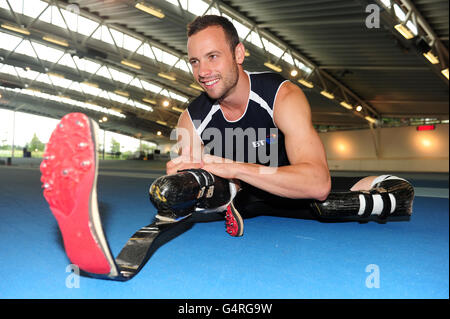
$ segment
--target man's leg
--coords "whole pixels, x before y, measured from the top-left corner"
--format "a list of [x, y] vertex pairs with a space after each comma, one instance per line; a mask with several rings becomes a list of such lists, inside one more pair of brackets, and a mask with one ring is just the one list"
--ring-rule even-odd
[[226, 230], [231, 236], [238, 237], [243, 235], [243, 222], [242, 218], [234, 205], [233, 200], [237, 192], [237, 186], [234, 182], [214, 175], [202, 169], [188, 169], [180, 171], [176, 174], [163, 176], [154, 181], [149, 190], [150, 199], [158, 211], [156, 218], [167, 221], [177, 221], [191, 215], [194, 211], [206, 213], [215, 212], [225, 212], [226, 224]]
[[[328, 218], [332, 218], [349, 217], [359, 219], [375, 218], [379, 220], [385, 220], [390, 216], [411, 216], [414, 196], [414, 189], [410, 183], [404, 179], [390, 175], [382, 175], [380, 176], [370, 176], [359, 179], [351, 186], [345, 189], [339, 188], [332, 190], [326, 200], [322, 201], [314, 201], [312, 207], [319, 217]], [[339, 185], [339, 176], [333, 180]]]
[[44, 196], [48, 203], [52, 212], [58, 223], [64, 242], [65, 251], [71, 262], [93, 277], [120, 281], [129, 280], [135, 276], [145, 264], [155, 246], [155, 241], [162, 234], [171, 232], [182, 224], [177, 220], [162, 220], [156, 217], [153, 222], [137, 231], [128, 241], [116, 258], [113, 257], [103, 230], [97, 199], [98, 158], [97, 154], [98, 142], [98, 125], [82, 113], [71, 113], [63, 117], [53, 132], [47, 145], [40, 168], [42, 174], [41, 179], [44, 190]]

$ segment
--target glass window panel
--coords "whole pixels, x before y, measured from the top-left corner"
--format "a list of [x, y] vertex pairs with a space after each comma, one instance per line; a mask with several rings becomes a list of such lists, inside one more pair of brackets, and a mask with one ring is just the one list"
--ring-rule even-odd
[[247, 41], [248, 41], [254, 45], [260, 48], [263, 48], [262, 41], [261, 43], [261, 38], [259, 36], [256, 32], [252, 31], [250, 35], [248, 36]]
[[156, 47], [152, 46], [153, 52], [157, 61], [162, 61], [163, 57], [163, 51]]
[[17, 45], [22, 41], [22, 38], [17, 36], [11, 35], [6, 33], [0, 32], [0, 48], [10, 51], [11, 51], [18, 46]]
[[[20, 68], [16, 68], [16, 72], [18, 73], [21, 78], [30, 79], [28, 80], [33, 80], [37, 78], [37, 75], [38, 77], [40, 73], [36, 72], [37, 71], [28, 70], [28, 71], [24, 69]], [[0, 71], [1, 73], [1, 69]]]
[[66, 53], [67, 54], [64, 54], [62, 58], [57, 63], [71, 68], [76, 69], [76, 66], [70, 54]]
[[188, 73], [190, 72], [190, 70], [187, 63], [183, 60], [179, 60], [175, 66], [176, 67]]
[[283, 60], [292, 65], [296, 65], [294, 63], [294, 61], [292, 57], [289, 53], [285, 53], [282, 58]]
[[99, 25], [98, 23], [92, 20], [79, 15], [78, 18], [78, 33], [79, 33], [86, 36], [90, 36], [95, 30]]
[[14, 1], [9, 1], [9, 3], [14, 12], [19, 13], [23, 13], [23, 1], [19, 0], [12, 0]]
[[115, 42], [117, 46], [122, 47], [123, 47], [123, 33], [111, 28], [109, 28], [111, 34], [114, 39]]
[[161, 61], [166, 64], [172, 66], [179, 60], [179, 58], [169, 53], [162, 51], [162, 59]]
[[90, 36], [93, 38], [98, 40], [102, 40], [102, 27], [100, 27]]
[[96, 72], [102, 66], [98, 63], [87, 59], [82, 59], [84, 63], [84, 67], [86, 72], [95, 74]]
[[17, 74], [15, 68], [12, 66], [11, 65], [3, 64], [3, 65], [0, 70], [1, 73], [5, 74], [14, 75], [12, 76], [17, 76]]
[[52, 18], [51, 22], [52, 24], [62, 28], [67, 29], [67, 27], [60, 13], [58, 8], [55, 6], [53, 6], [51, 7], [52, 11]]
[[138, 48], [142, 43], [142, 41], [133, 37], [124, 34], [123, 45], [124, 49], [125, 49], [132, 52], [136, 51]]
[[401, 21], [405, 21], [406, 19], [406, 15], [404, 11], [396, 4], [394, 4], [394, 10], [395, 14]]
[[121, 103], [122, 103], [122, 104], [127, 102], [128, 98], [122, 96], [111, 92], [108, 92], [109, 98], [114, 101]]
[[208, 11], [207, 14], [210, 15], [221, 15], [219, 11], [219, 9], [218, 11], [215, 7], [211, 7]]
[[139, 79], [138, 78], [134, 78], [129, 84], [130, 85], [136, 87], [140, 89], [143, 89], [142, 85]]
[[144, 55], [146, 57], [154, 60], [155, 58], [154, 54], [153, 53], [149, 44], [145, 43], [144, 44], [141, 48], [139, 48], [143, 50], [142, 55]]
[[187, 10], [188, 4], [188, 0], [179, 0], [179, 1], [181, 5], [184, 10]]
[[208, 8], [209, 6], [208, 4], [201, 0], [189, 0], [189, 2], [188, 11], [194, 14], [195, 15], [200, 16], [204, 14]]
[[49, 84], [50, 85], [52, 84], [49, 78], [46, 74], [42, 74], [42, 72], [36, 79], [36, 81], [43, 83]]
[[0, 8], [2, 8], [8, 10], [9, 10], [9, 7], [6, 1], [7, 0], [0, 0]]
[[58, 49], [52, 48], [42, 44], [35, 42], [32, 41], [32, 44], [40, 59], [52, 62], [57, 62], [64, 55], [64, 51]]
[[178, 7], [179, 5], [178, 4], [178, 0], [165, 0], [168, 2]]
[[96, 75], [104, 77], [108, 79], [112, 79], [112, 78], [109, 72], [107, 67], [106, 66], [102, 66], [96, 73]]
[[52, 8], [53, 7], [49, 6], [42, 15], [39, 16], [39, 20], [49, 23], [51, 23], [52, 13]]
[[107, 100], [109, 100], [109, 97], [107, 91], [102, 90], [102, 92], [97, 96], [103, 98]]
[[78, 22], [78, 15], [72, 12], [68, 11], [64, 9], [61, 9], [62, 14], [66, 22], [69, 29], [74, 32], [77, 32]]
[[407, 22], [406, 25], [411, 32], [415, 35], [418, 35], [418, 29], [416, 25], [411, 21], [411, 20]]
[[[35, 18], [49, 5], [46, 2], [37, 0], [24, 0], [23, 14], [33, 18]], [[0, 0], [0, 2], [3, 1], [5, 0]]]
[[82, 92], [84, 91], [82, 89], [80, 83], [73, 81], [69, 88], [71, 90], [73, 90], [81, 93]]
[[52, 83], [56, 86], [58, 86], [64, 88], [69, 88], [72, 83], [72, 81], [67, 79], [55, 76], [49, 75], [49, 77]]
[[29, 56], [36, 58], [37, 57], [35, 52], [32, 47], [30, 42], [27, 40], [25, 40], [20, 43], [20, 44], [15, 50], [15, 52], [21, 54]]
[[116, 81], [118, 81], [127, 84], [135, 77], [123, 72], [117, 70], [113, 68], [109, 68], [109, 70], [113, 79]]
[[284, 50], [280, 48], [268, 40], [264, 38], [263, 37], [263, 41], [266, 51], [267, 51], [274, 55], [274, 56], [279, 57], [284, 53]]
[[80, 83], [80, 86], [83, 92], [91, 95], [96, 96], [100, 94], [102, 90], [91, 86], [86, 84]]
[[149, 82], [145, 81], [141, 81], [142, 84], [145, 90], [150, 91], [155, 93], [159, 93], [160, 92], [162, 88]]
[[114, 44], [114, 42], [111, 35], [109, 31], [109, 28], [103, 25], [101, 27], [101, 40], [104, 42], [108, 43], [112, 45]]

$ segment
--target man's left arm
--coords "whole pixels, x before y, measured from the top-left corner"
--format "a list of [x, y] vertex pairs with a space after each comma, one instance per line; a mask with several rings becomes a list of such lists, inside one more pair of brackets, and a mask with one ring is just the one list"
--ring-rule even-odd
[[279, 90], [274, 108], [274, 119], [275, 123], [285, 136], [285, 145], [290, 165], [270, 169], [262, 165], [229, 161], [224, 163], [222, 159], [207, 154], [204, 159], [204, 169], [224, 178], [238, 179], [266, 191], [279, 196], [291, 198], [303, 198], [323, 200], [328, 196], [331, 186], [331, 182], [324, 147], [312, 124], [310, 107], [306, 97], [299, 87], [289, 82], [285, 82]]

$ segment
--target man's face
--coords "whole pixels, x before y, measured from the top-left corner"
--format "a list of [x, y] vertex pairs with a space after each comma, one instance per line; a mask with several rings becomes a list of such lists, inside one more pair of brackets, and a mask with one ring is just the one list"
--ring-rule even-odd
[[211, 26], [189, 37], [187, 46], [189, 61], [192, 67], [193, 74], [195, 79], [212, 99], [223, 99], [229, 95], [238, 82], [239, 72], [238, 65], [229, 45], [225, 34], [222, 28], [218, 26]]

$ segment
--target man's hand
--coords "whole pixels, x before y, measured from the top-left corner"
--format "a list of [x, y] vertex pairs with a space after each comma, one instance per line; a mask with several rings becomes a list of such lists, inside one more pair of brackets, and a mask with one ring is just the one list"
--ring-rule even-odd
[[237, 178], [236, 170], [238, 163], [231, 160], [211, 155], [205, 154], [203, 157], [203, 166], [202, 168], [211, 173], [220, 177], [228, 179], [233, 179]]
[[166, 174], [169, 175], [176, 174], [179, 170], [190, 169], [196, 169], [203, 168], [203, 163], [201, 158], [197, 158], [192, 155], [190, 148], [186, 146], [186, 147], [182, 148], [182, 152], [180, 156], [166, 163]]

